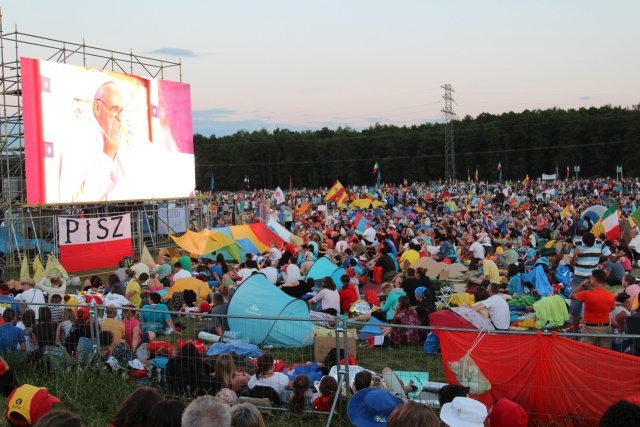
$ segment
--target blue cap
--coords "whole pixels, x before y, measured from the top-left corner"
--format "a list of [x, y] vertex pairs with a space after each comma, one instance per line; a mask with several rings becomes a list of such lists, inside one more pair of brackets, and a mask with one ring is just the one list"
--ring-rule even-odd
[[420, 286], [415, 289], [415, 295], [421, 298], [425, 298], [425, 293], [426, 289], [424, 286]]
[[389, 418], [395, 408], [402, 405], [401, 401], [387, 390], [378, 388], [365, 388], [353, 395], [349, 402], [348, 409], [348, 416], [351, 423], [359, 427], [373, 427], [386, 426]]

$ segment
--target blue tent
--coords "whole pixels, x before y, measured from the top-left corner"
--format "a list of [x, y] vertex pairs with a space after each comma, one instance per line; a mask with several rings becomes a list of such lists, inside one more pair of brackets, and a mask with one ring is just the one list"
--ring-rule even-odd
[[[305, 346], [313, 344], [313, 326], [310, 320], [308, 305], [302, 300], [290, 297], [275, 286], [262, 274], [254, 274], [242, 282], [233, 294], [229, 302], [227, 312], [228, 316], [251, 316], [251, 319], [247, 318], [229, 317], [228, 321], [231, 331], [240, 332], [243, 338], [249, 338], [250, 342], [257, 345], [272, 345], [278, 348], [284, 347], [288, 348]], [[289, 320], [261, 319], [261, 317], [286, 318], [300, 318], [300, 321]]]
[[342, 288], [342, 284], [340, 280], [341, 276], [346, 274], [346, 270], [342, 267], [338, 267], [332, 263], [329, 259], [325, 257], [321, 257], [314, 263], [307, 273], [306, 278], [312, 278], [317, 281], [319, 281], [328, 276], [332, 278], [338, 290]]
[[6, 227], [0, 227], [0, 253], [8, 253], [17, 250], [24, 248], [24, 239], [19, 235], [12, 232], [10, 228]]

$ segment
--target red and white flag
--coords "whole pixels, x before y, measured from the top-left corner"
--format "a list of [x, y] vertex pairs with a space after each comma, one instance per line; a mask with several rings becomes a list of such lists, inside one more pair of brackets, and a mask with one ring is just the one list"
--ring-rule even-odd
[[620, 237], [621, 233], [619, 223], [619, 209], [618, 202], [614, 202], [609, 208], [602, 216], [602, 224], [606, 235], [608, 240], [612, 241]]
[[99, 268], [114, 266], [125, 256], [132, 256], [133, 252], [132, 248], [131, 225], [130, 213], [116, 216], [93, 218], [65, 217], [58, 217], [58, 227], [60, 255], [60, 260], [67, 271], [71, 272]]

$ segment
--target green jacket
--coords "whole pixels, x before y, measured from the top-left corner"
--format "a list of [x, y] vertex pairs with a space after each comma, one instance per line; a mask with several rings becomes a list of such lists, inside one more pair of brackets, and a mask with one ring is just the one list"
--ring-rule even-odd
[[387, 321], [390, 321], [394, 318], [395, 310], [398, 304], [398, 299], [402, 296], [406, 296], [406, 294], [403, 290], [399, 288], [395, 288], [388, 294], [385, 303], [382, 305], [381, 310], [384, 314], [385, 312]]

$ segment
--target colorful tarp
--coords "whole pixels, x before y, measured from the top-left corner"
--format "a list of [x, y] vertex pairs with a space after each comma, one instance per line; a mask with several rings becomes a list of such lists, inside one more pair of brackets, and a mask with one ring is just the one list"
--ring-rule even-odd
[[226, 234], [219, 231], [205, 229], [197, 233], [189, 230], [187, 230], [183, 236], [179, 237], [170, 235], [173, 240], [183, 249], [195, 255], [203, 255], [218, 251], [222, 249], [226, 249], [231, 257], [236, 260], [240, 261], [243, 255], [242, 249], [235, 241], [235, 240]]
[[[610, 405], [622, 399], [629, 399], [638, 389], [637, 358], [632, 356], [592, 346], [559, 336], [555, 333], [544, 335], [540, 332], [536, 335], [510, 334], [486, 334], [470, 355], [491, 384], [491, 390], [477, 398], [489, 408], [500, 398], [507, 398], [521, 405], [529, 415], [529, 425], [586, 426], [597, 426], [600, 417]], [[473, 345], [479, 333], [469, 332], [437, 331], [448, 383], [459, 384], [454, 375], [448, 368], [449, 364], [462, 358]]]

